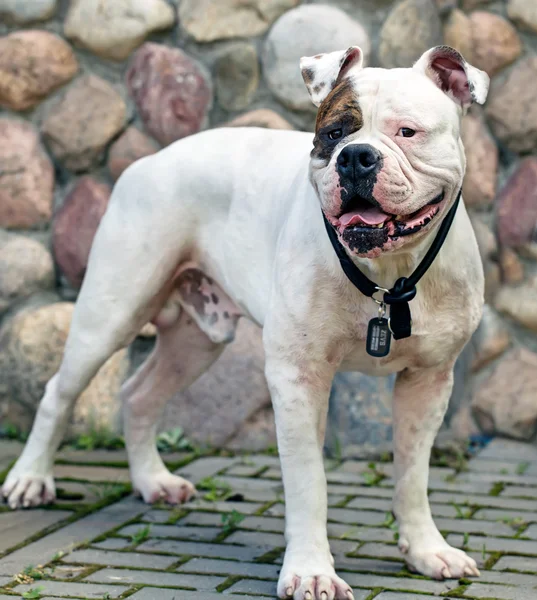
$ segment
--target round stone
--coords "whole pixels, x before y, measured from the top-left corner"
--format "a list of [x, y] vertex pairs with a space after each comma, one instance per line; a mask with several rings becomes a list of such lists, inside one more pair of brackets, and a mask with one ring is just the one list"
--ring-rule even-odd
[[221, 126], [230, 127], [258, 127], [272, 129], [276, 129], [293, 130], [294, 128], [287, 120], [271, 109], [256, 109], [243, 114], [224, 124]]
[[508, 0], [507, 13], [510, 19], [523, 28], [527, 29], [534, 32], [537, 32], [537, 4], [530, 0]]
[[0, 227], [9, 228], [33, 228], [44, 224], [50, 219], [52, 212], [54, 181], [54, 168], [49, 158], [40, 145], [38, 133], [31, 124], [24, 121], [0, 118], [0, 181]]
[[401, 67], [411, 67], [416, 60], [426, 51], [435, 46], [442, 44], [442, 27], [436, 4], [430, 0], [405, 0], [395, 4], [383, 25], [380, 34], [379, 59], [381, 66], [386, 68]]
[[370, 38], [364, 27], [340, 9], [325, 5], [303, 5], [282, 15], [272, 28], [265, 42], [262, 57], [264, 73], [270, 90], [283, 104], [294, 110], [317, 111], [312, 103], [303, 81], [299, 67], [300, 57], [346, 49], [351, 46], [359, 46], [363, 51], [366, 64], [370, 51]]
[[521, 247], [535, 240], [537, 228], [537, 157], [529, 157], [524, 159], [518, 168], [508, 180], [502, 189], [496, 201], [496, 213], [498, 237], [501, 245], [508, 247]]
[[94, 236], [107, 207], [111, 192], [110, 186], [90, 176], [83, 176], [75, 185], [66, 197], [60, 209], [55, 213], [52, 226], [52, 245], [55, 258], [61, 271], [72, 286], [77, 288], [81, 286], [86, 270], [89, 255]]
[[463, 183], [463, 193], [464, 201], [467, 206], [489, 206], [494, 199], [496, 192], [496, 183], [498, 168], [498, 149], [480, 113], [466, 114], [462, 122], [461, 135], [465, 150], [467, 161], [466, 173]]
[[537, 277], [534, 277], [522, 284], [514, 286], [508, 285], [504, 285], [498, 293], [495, 299], [495, 306], [497, 310], [507, 315], [516, 322], [531, 331], [537, 334]]
[[516, 60], [522, 54], [522, 43], [515, 28], [506, 20], [498, 15], [484, 11], [477, 11], [470, 15], [472, 34], [473, 56], [468, 60], [475, 66], [493, 76], [502, 69]]
[[107, 165], [112, 176], [116, 181], [126, 168], [139, 159], [157, 152], [159, 148], [158, 144], [151, 138], [140, 131], [136, 128], [131, 126], [127, 128], [123, 134], [112, 144], [109, 151]]
[[124, 127], [126, 116], [126, 106], [124, 100], [109, 83], [94, 75], [86, 75], [75, 82], [58, 102], [49, 111], [42, 125], [43, 138], [54, 155], [67, 169], [77, 172], [87, 170], [98, 165], [101, 161], [105, 147]]
[[126, 75], [126, 81], [129, 91], [135, 102], [146, 129], [160, 144], [167, 145], [174, 141], [197, 132], [206, 125], [208, 112], [212, 101], [212, 91], [209, 79], [201, 66], [181, 50], [163, 45], [146, 42], [135, 54]]
[[[23, 432], [30, 429], [38, 404], [44, 393], [46, 384], [59, 368], [70, 327], [74, 304], [60, 302], [54, 304], [22, 310], [6, 321], [0, 330], [0, 413], [2, 420], [16, 426]], [[101, 369], [78, 401], [72, 420], [77, 426], [78, 432], [100, 429], [112, 429], [115, 424], [119, 403], [115, 399], [128, 367], [127, 349], [123, 349], [112, 357]]]
[[492, 83], [486, 108], [486, 112], [492, 130], [496, 137], [511, 150], [518, 153], [529, 152], [537, 149], [537, 103], [535, 99], [537, 95], [537, 56], [531, 55], [518, 61], [505, 77], [495, 78]]
[[49, 289], [54, 287], [55, 280], [53, 260], [48, 250], [40, 243], [22, 235], [10, 233], [0, 229], [0, 314], [6, 310], [13, 304], [41, 289]]
[[175, 10], [164, 0], [98, 0], [72, 0], [65, 20], [64, 34], [78, 45], [83, 47], [102, 57], [120, 61], [126, 59], [135, 48], [139, 46], [150, 33], [170, 28], [175, 24]]
[[256, 36], [265, 32], [273, 21], [283, 13], [299, 4], [300, 0], [249, 0], [245, 2], [241, 0], [181, 0], [178, 11], [180, 24], [197, 42], [206, 42], [239, 37], [243, 38]]
[[46, 20], [53, 16], [57, 8], [57, 0], [0, 0], [0, 22], [3, 20], [9, 23], [19, 24], [19, 25], [33, 22]]
[[46, 31], [32, 30], [15, 32], [0, 39], [0, 105], [18, 111], [26, 110], [33, 107], [54, 90], [68, 81], [78, 72], [78, 64], [70, 45], [56, 35]]
[[253, 99], [259, 83], [259, 70], [257, 53], [255, 47], [251, 44], [238, 42], [228, 47], [221, 53], [216, 62], [216, 78], [215, 82], [216, 94], [219, 103], [224, 109], [232, 111], [241, 110], [248, 106]]

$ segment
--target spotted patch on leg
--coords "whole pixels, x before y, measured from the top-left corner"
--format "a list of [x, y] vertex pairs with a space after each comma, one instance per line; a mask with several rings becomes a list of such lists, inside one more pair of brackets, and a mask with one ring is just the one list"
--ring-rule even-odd
[[176, 276], [174, 286], [179, 304], [196, 323], [201, 330], [215, 343], [228, 343], [234, 340], [238, 320], [242, 314], [240, 310], [233, 301], [212, 278], [207, 276], [195, 263], [183, 265]]

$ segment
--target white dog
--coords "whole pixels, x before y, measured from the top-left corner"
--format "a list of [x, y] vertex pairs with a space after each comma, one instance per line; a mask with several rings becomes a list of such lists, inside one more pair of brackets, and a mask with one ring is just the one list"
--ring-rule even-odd
[[466, 63], [459, 53], [443, 45], [426, 52], [412, 69], [362, 68], [362, 53], [357, 47], [301, 60], [302, 74], [314, 103], [319, 106], [315, 136], [303, 132], [221, 128], [189, 137], [133, 164], [119, 180], [95, 239], [60, 370], [49, 382], [26, 447], [2, 488], [11, 508], [39, 505], [54, 500], [53, 459], [75, 401], [110, 354], [130, 343], [147, 321], [157, 323], [158, 339], [154, 353], [123, 388], [125, 433], [133, 485], [147, 503], [163, 498], [172, 503], [187, 501], [195, 491], [190, 483], [166, 470], [153, 441], [158, 420], [166, 400], [201, 376], [233, 338], [238, 318], [243, 314], [263, 327], [267, 377], [274, 406], [285, 493], [287, 549], [278, 585], [279, 597], [312, 600], [353, 599], [350, 587], [336, 575], [327, 537], [327, 503], [322, 451], [331, 381], [338, 370], [353, 370], [375, 375], [397, 374], [394, 399], [395, 475], [394, 510], [399, 526], [399, 546], [410, 568], [437, 579], [479, 574], [474, 560], [446, 543], [433, 522], [427, 496], [428, 466], [431, 446], [444, 415], [452, 387], [454, 362], [480, 321], [483, 299], [483, 275], [477, 244], [463, 203], [459, 204], [445, 244], [420, 282], [411, 304], [412, 336], [394, 340], [386, 357], [374, 357], [366, 352], [367, 323], [377, 315], [377, 304], [347, 280], [327, 233], [332, 227], [351, 262], [380, 287], [390, 289], [399, 277], [410, 275], [426, 253], [459, 194], [465, 169], [465, 158], [460, 136], [461, 117], [472, 102], [485, 102], [489, 81], [487, 75]]

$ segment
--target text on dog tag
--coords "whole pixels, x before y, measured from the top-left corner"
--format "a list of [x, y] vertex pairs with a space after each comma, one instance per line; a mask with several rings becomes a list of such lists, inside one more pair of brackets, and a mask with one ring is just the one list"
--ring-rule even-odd
[[388, 324], [388, 320], [384, 318], [374, 318], [369, 321], [366, 345], [366, 349], [368, 354], [374, 357], [383, 357], [388, 355], [390, 350], [391, 334]]

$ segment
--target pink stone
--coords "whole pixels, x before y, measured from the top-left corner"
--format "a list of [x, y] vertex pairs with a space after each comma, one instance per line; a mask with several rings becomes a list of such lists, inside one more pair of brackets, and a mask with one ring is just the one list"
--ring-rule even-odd
[[195, 133], [205, 126], [207, 119], [207, 114], [212, 102], [212, 92], [210, 83], [201, 66], [179, 49], [148, 42], [143, 45], [135, 54], [126, 75], [126, 84], [136, 104], [147, 131], [164, 146], [174, 141]]

